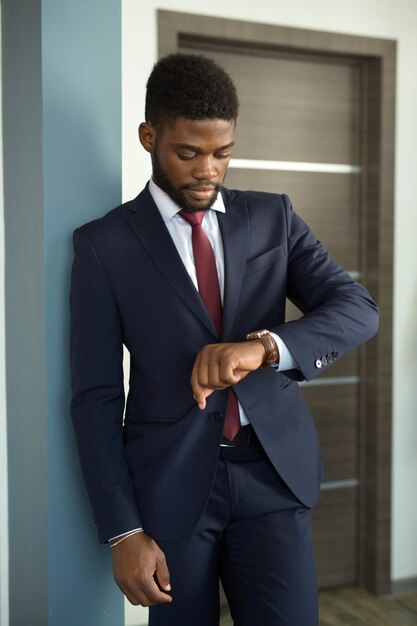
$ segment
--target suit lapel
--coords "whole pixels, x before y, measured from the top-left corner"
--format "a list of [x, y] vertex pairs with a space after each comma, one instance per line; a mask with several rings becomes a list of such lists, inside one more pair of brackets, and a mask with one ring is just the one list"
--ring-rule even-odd
[[171, 285], [180, 297], [206, 327], [214, 337], [219, 339], [215, 327], [184, 265], [173, 241], [147, 187], [131, 204], [132, 215], [127, 220], [155, 264], [159, 269], [162, 275]]
[[227, 213], [218, 213], [218, 219], [223, 243], [225, 267], [225, 278], [223, 312], [223, 328], [222, 337], [223, 341], [228, 341], [232, 328], [240, 293], [247, 255], [248, 235], [249, 231], [248, 224], [248, 215], [246, 203], [243, 198], [238, 200], [233, 192], [223, 188], [222, 193]]

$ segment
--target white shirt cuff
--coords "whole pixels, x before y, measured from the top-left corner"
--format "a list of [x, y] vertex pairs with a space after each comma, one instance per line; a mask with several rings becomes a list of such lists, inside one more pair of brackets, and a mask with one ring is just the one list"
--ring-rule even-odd
[[116, 536], [112, 537], [108, 540], [108, 542], [112, 542], [117, 539], [123, 537], [121, 536], [127, 535], [134, 532], [143, 532], [143, 528], [139, 527], [141, 528], [137, 528], [126, 531]]
[[283, 341], [277, 334], [271, 332], [271, 335], [275, 340], [277, 344], [280, 356], [279, 365], [272, 365], [272, 367], [275, 367], [276, 371], [283, 371], [293, 369], [299, 369], [297, 364], [292, 355]]

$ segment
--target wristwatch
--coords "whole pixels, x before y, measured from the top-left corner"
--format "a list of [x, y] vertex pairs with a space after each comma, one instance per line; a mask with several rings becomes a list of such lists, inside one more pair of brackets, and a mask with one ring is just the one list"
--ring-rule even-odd
[[262, 343], [265, 350], [265, 354], [260, 368], [269, 368], [272, 364], [277, 365], [279, 364], [279, 352], [276, 343], [269, 330], [264, 329], [251, 332], [246, 335], [246, 340], [250, 341], [259, 339]]

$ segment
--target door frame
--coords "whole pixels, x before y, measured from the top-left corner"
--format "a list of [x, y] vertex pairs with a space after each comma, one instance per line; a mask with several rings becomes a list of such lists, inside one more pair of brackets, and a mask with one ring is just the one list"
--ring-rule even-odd
[[378, 595], [389, 593], [391, 589], [390, 556], [391, 526], [391, 499], [392, 341], [394, 174], [396, 42], [392, 40], [294, 28], [162, 10], [158, 10], [158, 52], [160, 56], [177, 51], [180, 42], [197, 42], [260, 49], [269, 49], [322, 56], [352, 58], [361, 63], [363, 84], [361, 157], [362, 165], [361, 188], [361, 271], [362, 281], [379, 304], [381, 316], [380, 330], [377, 336], [360, 348], [360, 389], [358, 547], [358, 582], [360, 586]]

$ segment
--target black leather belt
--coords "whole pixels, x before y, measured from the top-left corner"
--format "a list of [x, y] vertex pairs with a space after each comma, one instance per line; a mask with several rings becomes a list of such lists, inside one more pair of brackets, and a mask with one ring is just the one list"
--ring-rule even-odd
[[255, 436], [252, 426], [249, 424], [240, 428], [239, 432], [237, 434], [233, 440], [230, 440], [223, 436], [221, 442], [221, 446], [234, 447], [249, 447]]

